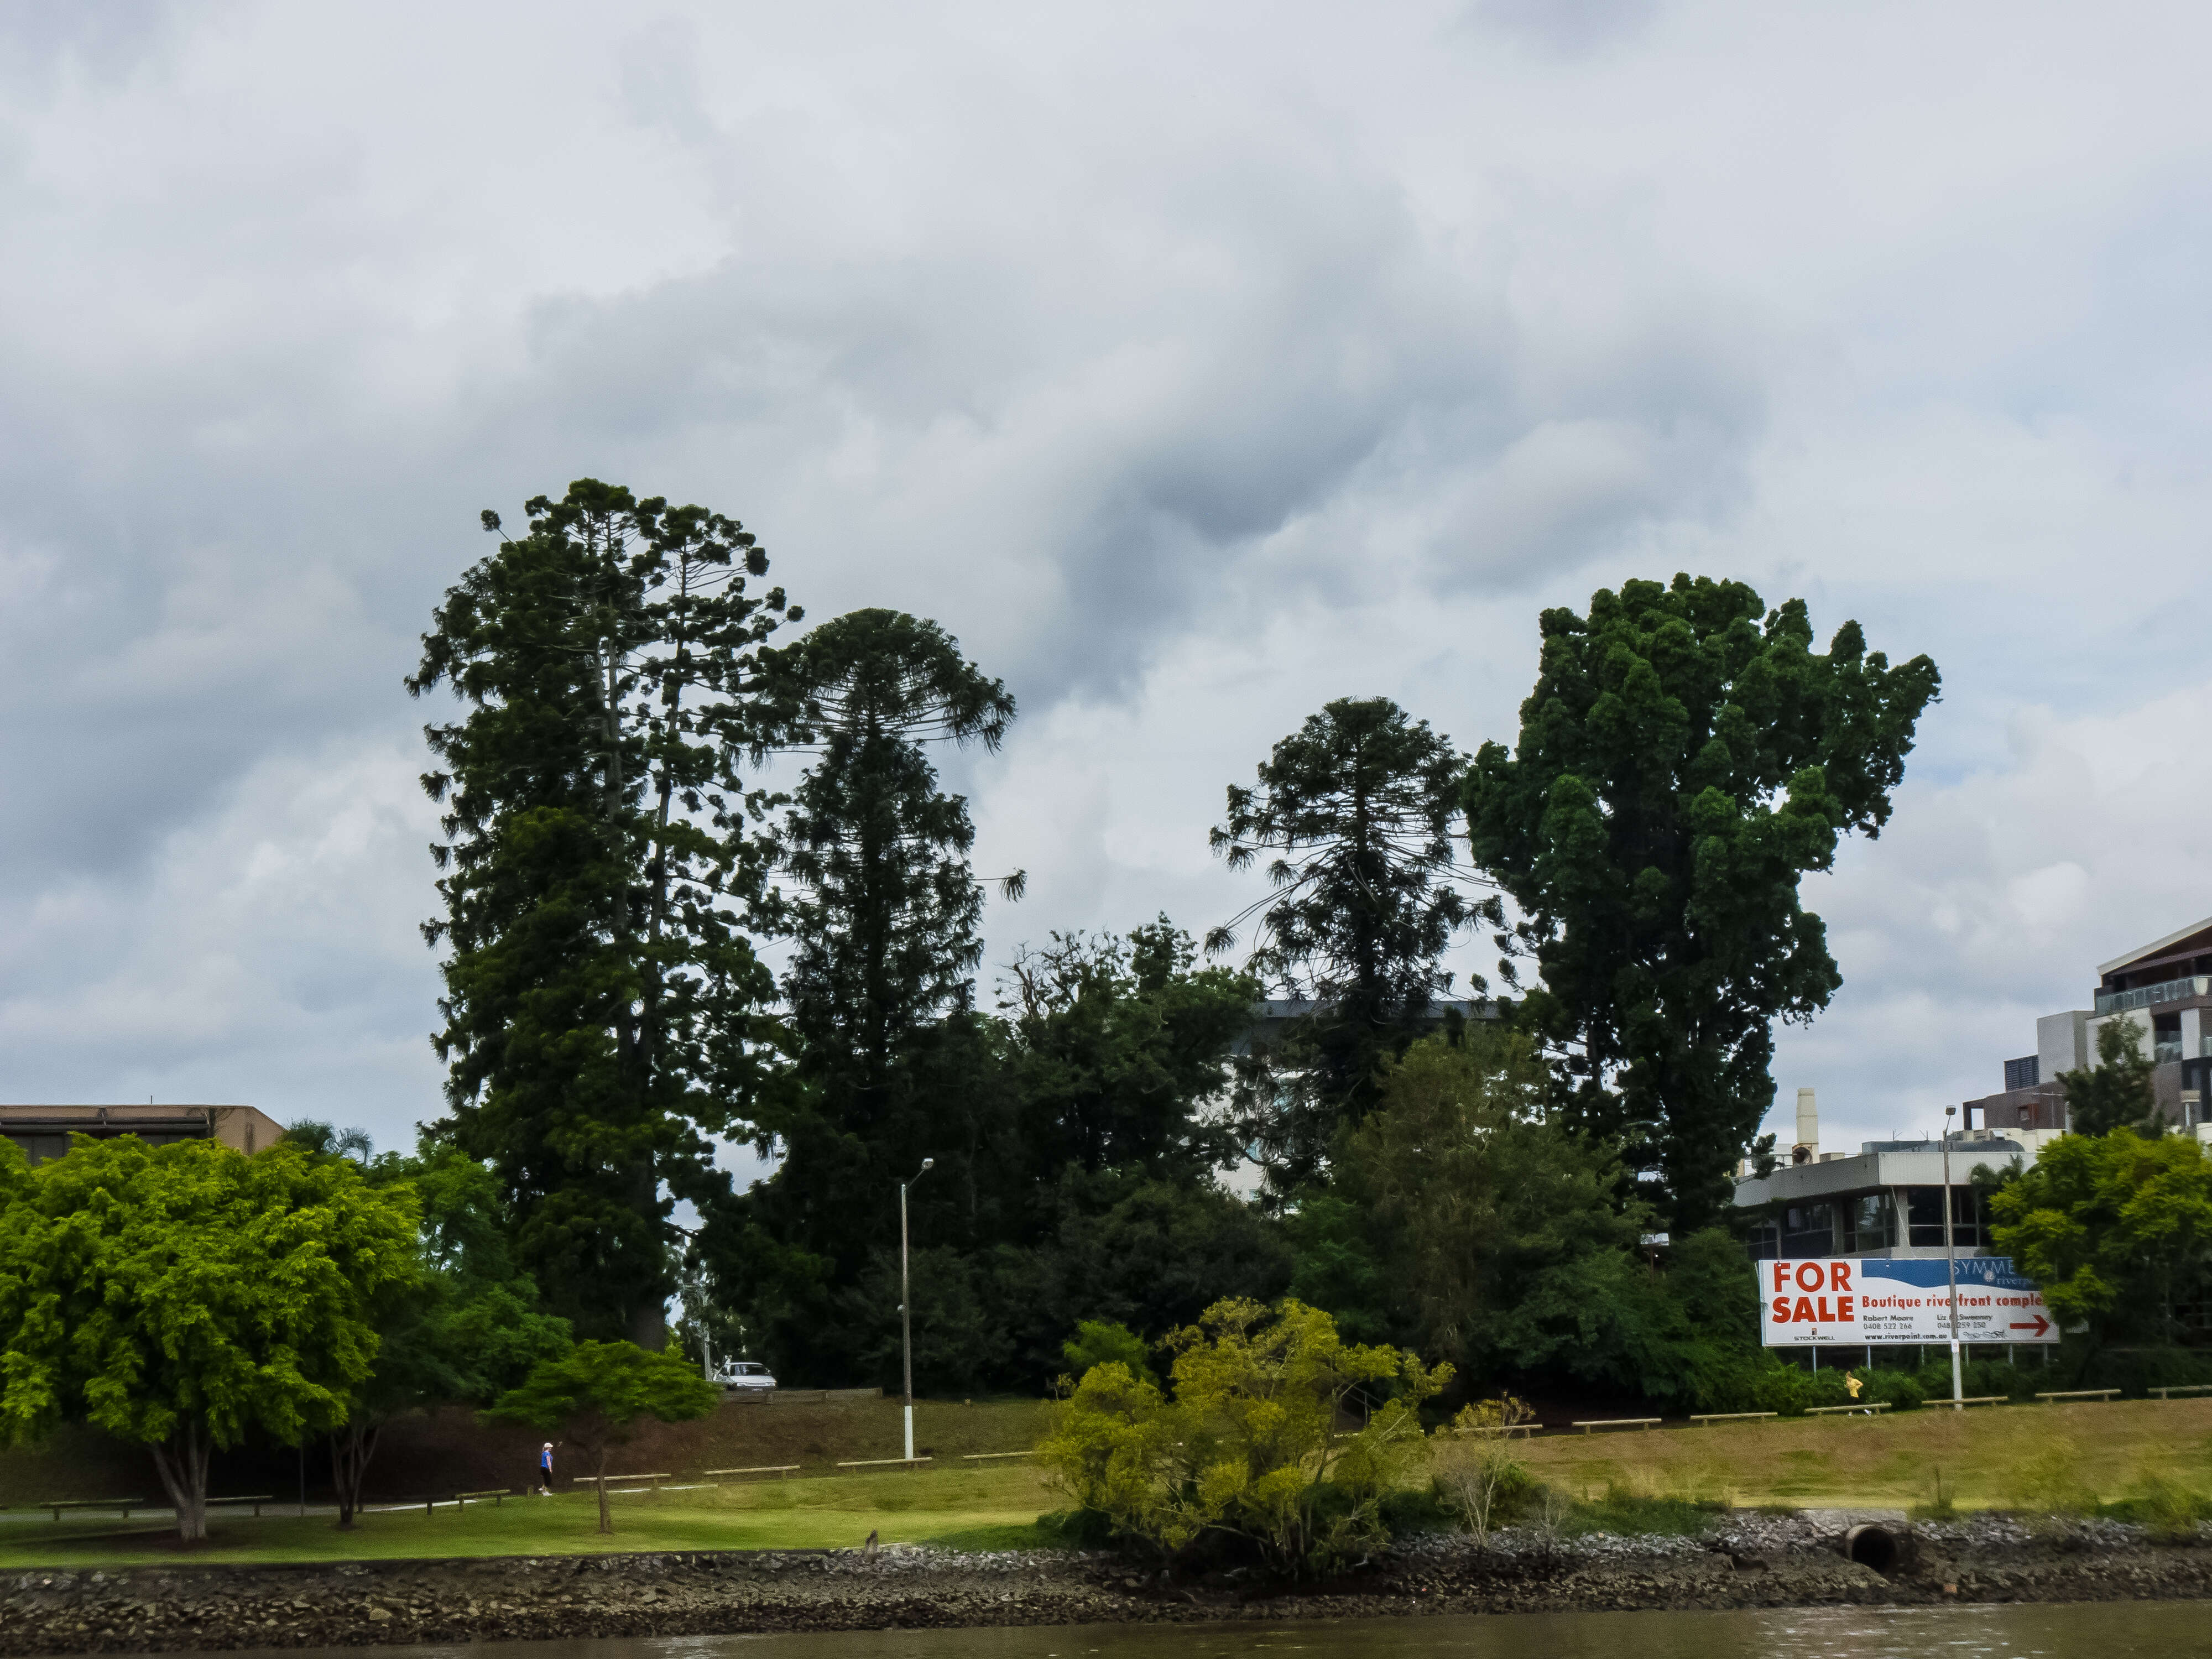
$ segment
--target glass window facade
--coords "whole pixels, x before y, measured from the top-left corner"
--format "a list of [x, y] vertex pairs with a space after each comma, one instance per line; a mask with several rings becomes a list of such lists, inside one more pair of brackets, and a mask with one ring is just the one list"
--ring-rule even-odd
[[[1907, 1243], [1913, 1246], [1941, 1249], [1944, 1244], [1942, 1187], [1913, 1187], [1905, 1189]], [[1951, 1188], [1952, 1243], [1957, 1250], [1978, 1250], [1984, 1248], [1985, 1228], [1980, 1194], [1970, 1187]]]
[[1890, 1194], [1886, 1191], [1861, 1195], [1843, 1203], [1844, 1254], [1855, 1255], [1893, 1248], [1896, 1245], [1894, 1206]]
[[1780, 1255], [1786, 1259], [1829, 1256], [1836, 1253], [1835, 1206], [1826, 1201], [1787, 1206], [1782, 1215]]

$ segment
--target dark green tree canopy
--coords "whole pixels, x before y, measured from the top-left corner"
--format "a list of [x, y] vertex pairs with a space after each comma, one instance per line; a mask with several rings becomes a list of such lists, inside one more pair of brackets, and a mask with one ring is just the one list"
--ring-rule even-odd
[[1230, 1050], [1248, 1027], [1259, 985], [1249, 974], [1197, 966], [1191, 939], [1164, 917], [1121, 937], [1053, 934], [1046, 947], [1020, 951], [1008, 968], [1003, 1003], [1027, 1146], [1042, 1179], [1072, 1164], [1091, 1172], [1115, 1166], [1194, 1178], [1233, 1161], [1237, 1150], [1231, 1125], [1205, 1109], [1225, 1091]]
[[782, 869], [799, 890], [779, 905], [778, 918], [797, 944], [787, 987], [793, 1027], [803, 1045], [802, 1066], [839, 1097], [830, 1109], [846, 1123], [879, 1117], [886, 1108], [890, 1070], [902, 1041], [947, 1008], [965, 1006], [980, 951], [981, 894], [968, 862], [975, 836], [964, 799], [942, 793], [925, 746], [934, 740], [998, 747], [1015, 711], [1003, 684], [980, 672], [938, 624], [895, 611], [867, 609], [836, 618], [765, 659], [782, 746], [814, 753], [781, 830]]
[[1587, 618], [1563, 608], [1543, 612], [1540, 678], [1522, 709], [1517, 747], [1484, 744], [1466, 787], [1473, 856], [1519, 906], [1516, 946], [1541, 974], [1524, 1004], [1529, 1024], [1566, 1062], [1575, 1120], [1603, 1133], [1630, 1137], [1632, 1158], [1656, 1176], [1667, 1219], [1680, 1231], [1704, 1223], [1726, 1201], [1728, 1176], [1771, 1102], [1772, 1021], [1810, 1018], [1840, 983], [1820, 920], [1798, 902], [1802, 874], [1828, 868], [1843, 833], [1876, 835], [1887, 821], [1919, 717], [1940, 690], [1936, 666], [1923, 655], [1893, 666], [1848, 622], [1820, 653], [1802, 600], [1770, 611], [1747, 585], [1678, 575], [1670, 586], [1641, 580], [1594, 595]]
[[1316, 1009], [1295, 1033], [1292, 1065], [1263, 1091], [1282, 1103], [1258, 1123], [1280, 1185], [1294, 1185], [1318, 1169], [1338, 1121], [1358, 1121], [1371, 1102], [1376, 1071], [1421, 1033], [1434, 998], [1452, 982], [1440, 962], [1459, 929], [1478, 918], [1503, 922], [1495, 897], [1471, 896], [1452, 845], [1464, 760], [1446, 738], [1384, 698], [1334, 701], [1274, 747], [1253, 787], [1231, 786], [1225, 822], [1210, 833], [1211, 846], [1237, 871], [1265, 860], [1272, 892], [1208, 935], [1209, 952], [1231, 948], [1242, 927], [1258, 920], [1249, 970], [1291, 996], [1313, 999]]
[[779, 872], [788, 885], [759, 906], [761, 922], [793, 942], [785, 987], [794, 1085], [750, 1121], [757, 1141], [781, 1155], [773, 1177], [711, 1210], [703, 1248], [722, 1300], [738, 1311], [777, 1361], [805, 1375], [845, 1379], [879, 1335], [831, 1311], [897, 1237], [891, 1195], [926, 1156], [938, 1160], [915, 1213], [917, 1241], [969, 1240], [997, 1232], [995, 1211], [1024, 1199], [997, 1176], [1012, 1119], [993, 1031], [971, 1005], [982, 896], [968, 858], [975, 837], [965, 800], [940, 788], [931, 744], [998, 745], [1014, 714], [1013, 698], [935, 623], [885, 609], [840, 616], [763, 659], [763, 687], [774, 721], [763, 743], [811, 755], [778, 829]]
[[437, 609], [410, 693], [448, 686], [468, 708], [463, 720], [425, 728], [439, 764], [424, 786], [447, 810], [437, 859], [446, 914], [424, 931], [451, 947], [438, 1050], [447, 1061], [455, 1144], [495, 1165], [514, 1205], [524, 1261], [559, 1310], [589, 1328], [656, 1341], [672, 1277], [668, 1204], [713, 1184], [708, 1136], [726, 1128], [759, 1083], [761, 1021], [774, 986], [740, 931], [766, 863], [740, 791], [741, 767], [760, 737], [759, 647], [781, 621], [799, 616], [779, 589], [749, 591], [768, 564], [754, 538], [732, 519], [587, 479], [527, 504], [529, 527], [468, 571]]

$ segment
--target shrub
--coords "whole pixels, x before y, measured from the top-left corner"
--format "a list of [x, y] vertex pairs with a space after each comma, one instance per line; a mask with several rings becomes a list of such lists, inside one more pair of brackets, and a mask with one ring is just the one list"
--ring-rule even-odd
[[1515, 1454], [1510, 1430], [1533, 1419], [1534, 1413], [1522, 1401], [1507, 1396], [1476, 1402], [1462, 1408], [1449, 1427], [1438, 1431], [1431, 1442], [1436, 1496], [1459, 1516], [1477, 1540], [1486, 1540], [1493, 1527], [1509, 1518], [1517, 1499], [1525, 1498], [1535, 1484]]
[[[1209, 1308], [1199, 1324], [1170, 1336], [1172, 1397], [1118, 1360], [1091, 1367], [1060, 1407], [1054, 1431], [1037, 1449], [1046, 1468], [1078, 1508], [1103, 1514], [1118, 1534], [1171, 1559], [1227, 1535], [1244, 1541], [1271, 1567], [1296, 1575], [1326, 1571], [1358, 1549], [1387, 1540], [1382, 1503], [1426, 1449], [1417, 1407], [1442, 1389], [1450, 1367], [1424, 1368], [1414, 1355], [1389, 1347], [1346, 1346], [1328, 1315], [1288, 1300], [1271, 1310], [1253, 1301], [1227, 1300]], [[1387, 1395], [1354, 1432], [1341, 1426], [1354, 1395]]]
[[1865, 1401], [1887, 1403], [1894, 1410], [1915, 1409], [1923, 1404], [1927, 1396], [1917, 1376], [1910, 1371], [1864, 1370], [1853, 1373], [1859, 1376], [1863, 1385], [1860, 1398]]
[[2166, 1542], [2194, 1541], [2200, 1522], [2212, 1516], [2212, 1504], [2200, 1493], [2161, 1472], [2148, 1469], [2139, 1472], [2130, 1502], [2125, 1506], [2131, 1518], [2144, 1525], [2154, 1539]]
[[1062, 1352], [1073, 1376], [1079, 1377], [1097, 1365], [1112, 1363], [1122, 1364], [1134, 1376], [1146, 1376], [1151, 1371], [1149, 1346], [1139, 1335], [1120, 1322], [1088, 1320], [1079, 1322], [1075, 1336], [1064, 1343]]

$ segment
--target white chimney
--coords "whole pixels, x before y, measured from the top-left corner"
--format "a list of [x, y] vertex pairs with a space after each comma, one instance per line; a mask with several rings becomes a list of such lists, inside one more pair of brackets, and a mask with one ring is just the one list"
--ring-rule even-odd
[[1796, 1092], [1796, 1146], [1805, 1149], [1808, 1161], [1817, 1161], [1819, 1152], [1819, 1127], [1815, 1089], [1802, 1086]]

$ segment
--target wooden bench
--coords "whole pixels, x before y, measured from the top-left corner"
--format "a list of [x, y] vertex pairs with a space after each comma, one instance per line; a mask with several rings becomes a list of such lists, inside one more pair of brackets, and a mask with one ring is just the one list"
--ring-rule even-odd
[[2011, 1395], [1996, 1395], [1993, 1396], [1966, 1396], [1955, 1401], [1946, 1398], [1930, 1398], [1925, 1403], [1930, 1407], [1966, 1407], [1986, 1404], [2008, 1404], [2011, 1402]]
[[666, 1472], [617, 1474], [589, 1477], [602, 1486], [610, 1482], [645, 1481], [651, 1483], [651, 1490], [657, 1494], [660, 1480], [674, 1479], [673, 1475]]
[[489, 1489], [483, 1491], [459, 1492], [456, 1494], [456, 1502], [458, 1506], [465, 1507], [466, 1503], [471, 1499], [481, 1500], [486, 1498], [491, 1498], [498, 1508], [506, 1495], [522, 1495], [520, 1492], [511, 1489]]
[[757, 1475], [774, 1474], [782, 1480], [801, 1469], [801, 1465], [786, 1466], [765, 1466], [707, 1470], [702, 1474], [708, 1477]]
[[1510, 1425], [1496, 1425], [1462, 1429], [1455, 1428], [1450, 1431], [1455, 1436], [1470, 1434], [1483, 1437], [1502, 1436], [1510, 1438], [1515, 1436], [1531, 1437], [1540, 1431], [1541, 1424], [1532, 1421]]
[[2061, 1401], [2090, 1399], [2108, 1401], [2120, 1394], [2119, 1389], [2103, 1389], [2066, 1391], [2045, 1391], [2037, 1393], [2036, 1399], [2055, 1403]]
[[1646, 1431], [1662, 1421], [1659, 1417], [1631, 1419], [1576, 1420], [1571, 1425], [1586, 1434], [1598, 1429], [1622, 1427], [1637, 1427]]
[[1807, 1415], [1863, 1413], [1870, 1415], [1891, 1409], [1891, 1401], [1859, 1401], [1847, 1404], [1805, 1408]]
[[1035, 1456], [1035, 1449], [1023, 1451], [962, 1455], [962, 1461], [994, 1461]]
[[2177, 1395], [2203, 1394], [2212, 1391], [2212, 1384], [2199, 1384], [2196, 1385], [2172, 1385], [2149, 1389], [2148, 1393], [2162, 1400], [2167, 1400]]
[[857, 1460], [839, 1462], [834, 1466], [840, 1468], [884, 1467], [896, 1467], [911, 1468], [933, 1461], [931, 1456], [925, 1455], [909, 1459], [901, 1458], [874, 1460]]
[[126, 1521], [132, 1509], [144, 1509], [156, 1506], [142, 1498], [125, 1499], [74, 1500], [43, 1500], [21, 1505], [9, 1506], [33, 1510], [51, 1510], [58, 1523], [64, 1510], [118, 1510]]
[[1706, 1425], [1719, 1421], [1760, 1419], [1775, 1418], [1779, 1414], [1772, 1410], [1740, 1413], [1693, 1414], [1690, 1420], [1695, 1424]]
[[206, 1500], [206, 1506], [211, 1508], [220, 1504], [252, 1504], [254, 1518], [260, 1516], [260, 1506], [264, 1503], [278, 1501], [271, 1494], [242, 1495], [222, 1498], [210, 1498]]

